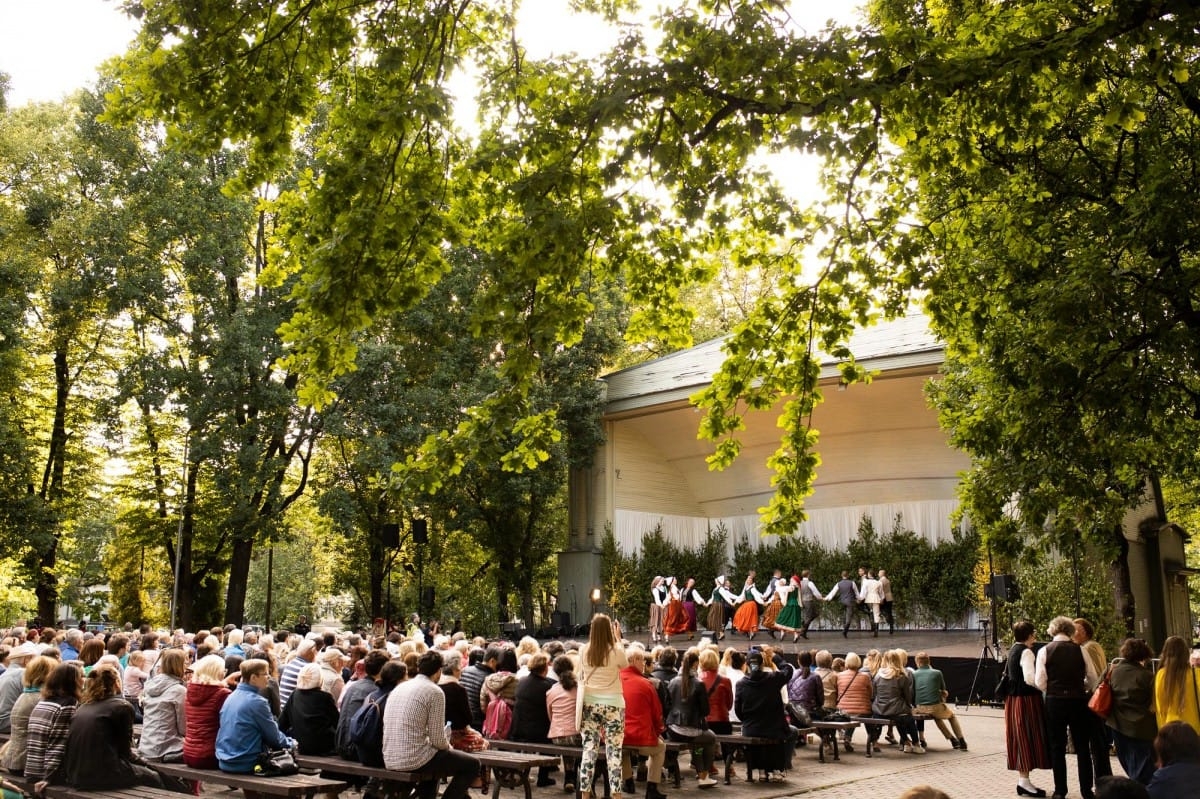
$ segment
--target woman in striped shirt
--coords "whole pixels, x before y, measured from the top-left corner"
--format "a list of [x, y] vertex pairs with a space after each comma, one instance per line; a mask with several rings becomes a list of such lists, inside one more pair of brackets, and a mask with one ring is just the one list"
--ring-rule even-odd
[[53, 670], [43, 686], [42, 692], [43, 698], [34, 708], [29, 719], [27, 749], [24, 776], [37, 784], [49, 781], [63, 759], [71, 723], [80, 700], [83, 676], [80, 666], [76, 663], [62, 663]]

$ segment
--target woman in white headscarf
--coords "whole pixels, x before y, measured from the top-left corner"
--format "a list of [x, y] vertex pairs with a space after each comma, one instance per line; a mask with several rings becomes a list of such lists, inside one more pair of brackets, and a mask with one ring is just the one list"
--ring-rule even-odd
[[719, 640], [724, 637], [724, 627], [729, 618], [732, 607], [736, 604], [737, 598], [729, 589], [728, 581], [725, 575], [720, 575], [715, 580], [715, 587], [710, 600], [706, 624], [707, 628], [715, 634], [715, 639]]
[[649, 625], [652, 643], [658, 643], [662, 638], [666, 609], [669, 599], [669, 589], [663, 576], [654, 576], [651, 587], [651, 601], [649, 607]]

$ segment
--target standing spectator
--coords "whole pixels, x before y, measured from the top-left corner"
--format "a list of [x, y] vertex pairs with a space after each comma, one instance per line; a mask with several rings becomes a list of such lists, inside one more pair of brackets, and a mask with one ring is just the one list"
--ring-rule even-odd
[[685, 655], [679, 674], [669, 684], [667, 689], [670, 699], [670, 706], [667, 710], [667, 736], [669, 740], [690, 742], [690, 748], [701, 788], [711, 788], [717, 784], [714, 766], [716, 747], [716, 735], [706, 727], [706, 719], [709, 714], [708, 690], [698, 675], [699, 654], [694, 650], [689, 650]]
[[841, 571], [841, 578], [834, 586], [825, 598], [826, 602], [836, 597], [844, 608], [843, 628], [842, 633], [844, 638], [848, 638], [848, 632], [857, 609], [859, 592], [850, 578], [848, 571]]
[[292, 749], [296, 743], [281, 731], [262, 692], [268, 684], [268, 663], [260, 660], [245, 660], [239, 666], [240, 680], [236, 688], [222, 706], [215, 750], [220, 770], [231, 773], [249, 773], [253, 771], [260, 754], [269, 749]]
[[628, 665], [625, 650], [620, 647], [621, 636], [620, 625], [603, 614], [595, 614], [591, 620], [588, 643], [580, 649], [579, 688], [583, 695], [577, 705], [576, 720], [582, 736], [583, 748], [579, 772], [581, 799], [592, 799], [595, 763], [603, 735], [609, 780], [614, 799], [620, 796], [622, 745], [624, 734], [624, 700], [619, 672]]
[[[511, 740], [544, 743], [549, 743], [549, 732], [550, 722], [547, 705], [547, 695], [556, 682], [546, 676], [549, 663], [548, 656], [542, 652], [537, 652], [530, 656], [528, 664], [529, 674], [518, 681], [515, 689]], [[556, 782], [550, 775], [550, 769], [543, 767], [538, 770], [537, 787], [553, 786]]]
[[742, 735], [779, 740], [779, 745], [771, 747], [752, 747], [747, 753], [747, 770], [759, 769], [778, 779], [782, 779], [782, 773], [790, 768], [796, 733], [788, 723], [783, 701], [784, 691], [793, 674], [793, 667], [785, 661], [778, 670], [771, 671], [764, 668], [764, 655], [754, 650], [746, 657], [748, 670], [745, 678], [738, 683], [735, 691], [734, 708], [742, 723]]
[[11, 734], [8, 742], [0, 752], [0, 766], [17, 775], [24, 773], [28, 743], [29, 723], [32, 712], [41, 699], [42, 688], [58, 663], [50, 657], [38, 656], [28, 662], [23, 675], [23, 691], [14, 704], [11, 713]]
[[1154, 675], [1148, 666], [1153, 654], [1143, 639], [1129, 638], [1122, 644], [1119, 660], [1113, 665], [1109, 680], [1112, 692], [1112, 707], [1106, 723], [1113, 735], [1118, 760], [1129, 777], [1146, 786], [1155, 772], [1153, 743], [1157, 729], [1154, 713]]
[[1054, 793], [1064, 797], [1067, 792], [1067, 770], [1066, 759], [1067, 731], [1076, 743], [1076, 755], [1079, 783], [1085, 796], [1092, 794], [1094, 783], [1091, 758], [1088, 745], [1090, 730], [1090, 710], [1087, 706], [1086, 687], [1095, 677], [1090, 663], [1072, 637], [1075, 631], [1074, 622], [1069, 618], [1061, 616], [1052, 619], [1047, 631], [1053, 640], [1038, 652], [1035, 663], [1035, 678], [1037, 686], [1045, 693], [1046, 722], [1054, 780]]
[[[445, 735], [445, 694], [437, 687], [436, 682], [444, 665], [444, 659], [440, 652], [428, 651], [419, 658], [417, 676], [398, 686], [384, 709], [382, 754], [386, 767], [393, 770], [431, 772], [451, 777], [441, 799], [465, 799], [471, 782], [479, 774], [480, 762], [469, 754], [452, 749]], [[421, 782], [417, 790], [418, 799], [436, 799], [438, 779]]]
[[315, 664], [310, 664], [301, 670], [297, 680], [297, 687], [283, 708], [279, 722], [279, 729], [296, 740], [299, 753], [317, 756], [329, 755], [334, 752], [339, 713], [332, 696], [322, 688], [322, 668]]
[[304, 640], [311, 630], [311, 628], [306, 615], [301, 614], [292, 629], [293, 633]]
[[183, 745], [183, 760], [188, 767], [204, 769], [218, 769], [215, 747], [220, 725], [220, 710], [231, 693], [225, 681], [225, 666], [222, 656], [212, 654], [199, 659], [193, 667], [193, 678], [186, 686], [185, 709], [185, 737]]
[[1182, 799], [1196, 796], [1196, 788], [1200, 783], [1200, 737], [1191, 726], [1180, 721], [1173, 721], [1163, 725], [1156, 736], [1154, 744], [1159, 766], [1147, 788], [1151, 799]]
[[42, 697], [31, 713], [29, 721], [24, 777], [40, 786], [45, 784], [57, 770], [62, 760], [70, 727], [80, 699], [83, 679], [82, 671], [74, 661], [57, 665], [46, 680], [42, 692]]
[[460, 675], [460, 681], [467, 694], [472, 719], [471, 723], [473, 728], [477, 730], [482, 730], [484, 721], [483, 712], [480, 700], [484, 682], [487, 677], [494, 673], [502, 650], [499, 646], [493, 644], [483, 651], [481, 659], [468, 665]]
[[620, 670], [620, 679], [625, 708], [625, 720], [621, 767], [622, 781], [620, 785], [623, 793], [631, 795], [635, 792], [633, 761], [634, 754], [648, 757], [646, 799], [665, 799], [665, 795], [659, 789], [666, 749], [661, 736], [664, 729], [664, 714], [657, 689], [645, 675], [645, 652], [640, 648], [632, 647], [626, 651], [627, 666]]
[[119, 673], [115, 667], [102, 664], [93, 669], [86, 679], [83, 698], [72, 719], [61, 766], [51, 777], [51, 782], [92, 790], [124, 789], [139, 785], [162, 788], [163, 782], [157, 772], [145, 765], [132, 750], [134, 717], [132, 709], [122, 697]]
[[[1200, 695], [1197, 691], [1197, 686], [1200, 681], [1200, 668], [1191, 665], [1187, 645], [1180, 636], [1171, 636], [1165, 641], [1160, 657], [1160, 665], [1155, 677], [1155, 704], [1157, 720], [1160, 728], [1173, 721], [1184, 721], [1200, 734]], [[0, 676], [0, 683], [5, 679]]]
[[942, 671], [932, 668], [929, 655], [925, 652], [918, 652], [915, 658], [917, 668], [913, 673], [916, 713], [932, 715], [940, 732], [951, 742], [952, 748], [966, 750], [967, 746], [957, 717], [946, 703], [948, 693]]
[[1046, 737], [1046, 727], [1043, 695], [1036, 685], [1036, 630], [1030, 622], [1022, 620], [1015, 623], [1012, 627], [1014, 643], [1010, 650], [1006, 668], [1008, 695], [1004, 702], [1007, 769], [1019, 772], [1016, 794], [1023, 796], [1045, 797], [1047, 792], [1031, 783], [1030, 774], [1034, 769], [1046, 769], [1052, 767]]
[[890, 581], [884, 569], [878, 569], [878, 579], [883, 596], [883, 600], [880, 606], [880, 611], [887, 622], [889, 627], [889, 634], [894, 634], [895, 621], [894, 616], [894, 609], [893, 594]]
[[301, 670], [306, 666], [315, 661], [317, 645], [314, 640], [305, 638], [299, 644], [292, 660], [287, 663], [279, 679], [279, 692], [281, 705], [285, 704], [296, 687], [297, 678]]
[[[576, 723], [576, 713], [578, 686], [574, 671], [575, 665], [571, 655], [558, 655], [553, 662], [553, 669], [557, 678], [555, 684], [547, 694], [546, 701], [549, 724], [548, 736], [554, 744], [569, 746], [582, 746], [582, 739]], [[564, 792], [573, 793], [577, 782], [576, 759], [563, 756]]]
[[167, 649], [159, 658], [158, 673], [148, 681], [142, 696], [142, 709], [143, 725], [137, 751], [143, 759], [167, 762], [182, 762], [184, 741], [186, 730], [186, 705], [187, 689], [183, 680], [188, 659], [182, 649]]
[[27, 642], [13, 648], [9, 654], [8, 668], [0, 676], [0, 732], [10, 732], [12, 708], [21, 695], [24, 688], [24, 672], [25, 664], [31, 659], [39, 655], [40, 646]]
[[[1094, 640], [1095, 632], [1093, 625], [1085, 618], [1077, 618], [1072, 620], [1076, 628], [1072, 639], [1080, 648], [1088, 664], [1088, 680], [1085, 693], [1085, 701], [1090, 701], [1092, 693], [1097, 687], [1108, 666], [1106, 654], [1100, 644]], [[1090, 751], [1094, 780], [1098, 782], [1100, 778], [1112, 775], [1109, 737], [1105, 721], [1093, 713], [1087, 713], [1086, 720], [1088, 731], [1087, 746]]]

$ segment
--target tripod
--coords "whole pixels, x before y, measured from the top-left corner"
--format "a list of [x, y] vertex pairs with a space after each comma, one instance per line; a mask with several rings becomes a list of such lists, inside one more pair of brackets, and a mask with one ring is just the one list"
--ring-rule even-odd
[[994, 641], [994, 635], [990, 639], [988, 631], [990, 620], [985, 618], [980, 620], [982, 630], [981, 634], [983, 643], [981, 651], [978, 657], [977, 666], [967, 700], [968, 704], [978, 696], [976, 690], [981, 675], [984, 671], [984, 662], [991, 664], [987, 670], [987, 678], [994, 678], [993, 669], [996, 663], [996, 655], [991, 645]]

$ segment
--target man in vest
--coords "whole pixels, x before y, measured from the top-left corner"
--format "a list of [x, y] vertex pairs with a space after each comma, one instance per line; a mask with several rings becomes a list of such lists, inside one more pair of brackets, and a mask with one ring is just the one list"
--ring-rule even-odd
[[1089, 725], [1086, 686], [1099, 680], [1089, 660], [1084, 657], [1081, 648], [1072, 639], [1075, 629], [1073, 621], [1063, 615], [1051, 620], [1047, 631], [1053, 640], [1038, 652], [1035, 663], [1035, 684], [1045, 695], [1045, 713], [1054, 782], [1054, 797], [1061, 799], [1068, 793], [1066, 760], [1067, 730], [1077, 743], [1076, 754], [1080, 790], [1085, 799], [1093, 797], [1094, 774], [1088, 745]]
[[799, 600], [803, 608], [804, 622], [800, 632], [801, 637], [807, 639], [807, 633], [811, 625], [817, 618], [819, 614], [819, 602], [824, 600], [823, 594], [810, 578], [810, 570], [804, 569], [801, 573], [801, 582]]

